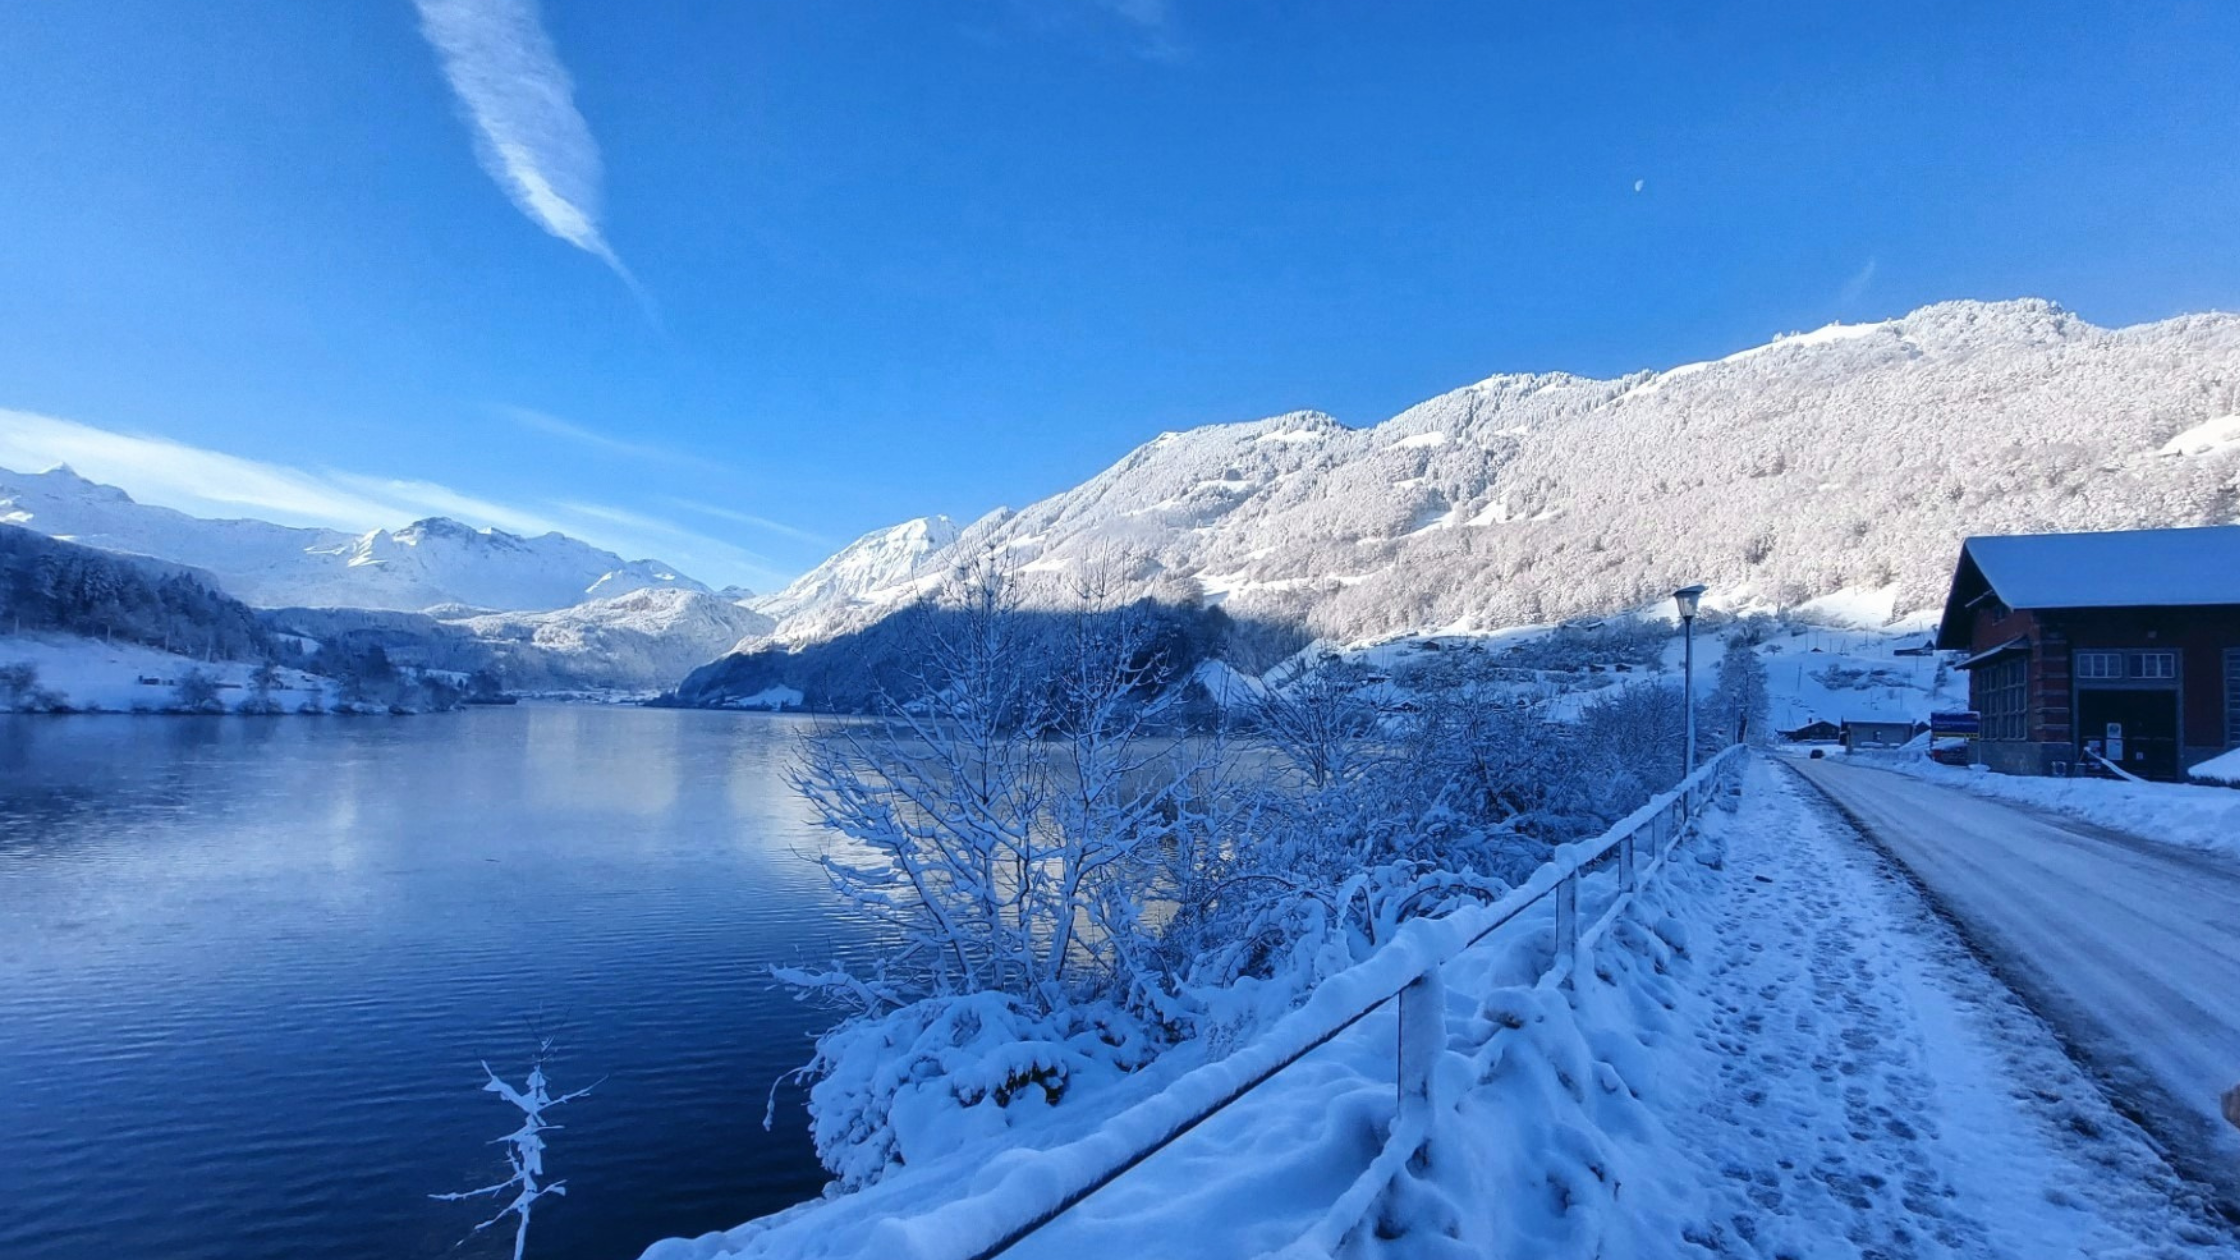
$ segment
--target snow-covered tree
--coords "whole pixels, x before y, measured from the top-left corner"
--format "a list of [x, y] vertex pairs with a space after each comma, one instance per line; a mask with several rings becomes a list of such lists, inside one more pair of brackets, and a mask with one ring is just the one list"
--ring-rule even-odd
[[181, 671], [175, 683], [171, 709], [176, 712], [196, 714], [224, 712], [224, 706], [219, 698], [217, 680], [210, 674], [198, 667], [189, 667]]
[[1699, 753], [1715, 751], [1738, 741], [1762, 742], [1768, 735], [1767, 726], [1771, 706], [1765, 663], [1747, 635], [1732, 635], [1717, 668], [1714, 691], [1701, 704], [1698, 717]]
[[[1007, 574], [983, 569], [927, 620], [922, 673], [871, 722], [834, 724], [810, 738], [793, 779], [833, 839], [818, 859], [844, 902], [890, 935], [894, 946], [869, 968], [781, 968], [779, 976], [803, 992], [837, 1000], [848, 1016], [821, 1040], [809, 1074], [819, 1151], [842, 1180], [857, 1184], [929, 1149], [899, 1115], [1005, 1109], [1022, 1091], [1055, 1102], [1076, 1072], [1133, 1067], [1184, 1018], [1173, 957], [1161, 949], [1144, 907], [1169, 854], [1202, 845], [1220, 745], [1179, 737], [1162, 724], [1179, 690], [1159, 644], [1163, 620], [1141, 602], [1112, 602], [1094, 582], [1077, 589], [1075, 608], [1056, 624], [1020, 612]], [[898, 1077], [887, 1061], [899, 1046], [917, 1046], [911, 1068]]]

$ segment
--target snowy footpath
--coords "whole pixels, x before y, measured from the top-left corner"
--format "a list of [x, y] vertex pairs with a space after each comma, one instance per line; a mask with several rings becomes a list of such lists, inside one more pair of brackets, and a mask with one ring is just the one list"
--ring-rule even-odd
[[1693, 1156], [1726, 1181], [1724, 1236], [1708, 1240], [1711, 1253], [1777, 1256], [2233, 1256], [2232, 1229], [2212, 1212], [2204, 1190], [2172, 1173], [2152, 1143], [2067, 1056], [2054, 1032], [1983, 967], [1908, 881], [1790, 771], [1761, 761], [1751, 772], [1745, 812], [1752, 824], [1733, 829], [1712, 941], [1700, 951], [1690, 1105], [1669, 1110]]
[[[1383, 1147], [1394, 1111], [1394, 1018], [1388, 1010], [1363, 1022], [1012, 1249], [1017, 1260], [1135, 1257], [1758, 1257], [2240, 1258], [2232, 1229], [2066, 1054], [2052, 1030], [1989, 974], [1903, 875], [1790, 769], [1759, 757], [1749, 764], [1739, 811], [1716, 810], [1590, 954], [1570, 990], [1535, 979], [1552, 950], [1547, 920], [1528, 918], [1447, 967], [1448, 1044], [1435, 1076], [1432, 1136], [1366, 1199], [1348, 1198]], [[755, 1256], [938, 1256], [946, 1243], [913, 1223], [997, 1183], [1022, 1153], [991, 1147], [721, 1234], [657, 1244], [646, 1260]]]

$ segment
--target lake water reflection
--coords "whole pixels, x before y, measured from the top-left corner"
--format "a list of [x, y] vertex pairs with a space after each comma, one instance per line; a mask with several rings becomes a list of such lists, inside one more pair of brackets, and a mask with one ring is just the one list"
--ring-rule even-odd
[[781, 1090], [777, 1131], [760, 1127], [772, 1079], [804, 1059], [821, 1014], [768, 987], [768, 963], [854, 956], [862, 944], [803, 855], [818, 843], [783, 775], [799, 726], [786, 719], [727, 713], [526, 705], [404, 719], [0, 718], [0, 1257], [247, 1258], [507, 1255], [511, 1231], [455, 1249], [482, 1207], [425, 1197], [499, 1179], [497, 1138], [516, 1116], [479, 1087], [478, 1059], [518, 1077], [537, 1027], [560, 1038], [550, 1072], [561, 1089], [605, 1081], [561, 1112], [550, 1163], [571, 1194], [539, 1205], [532, 1256], [625, 1258], [657, 1238], [724, 1227], [814, 1193], [819, 1185], [798, 1093]]

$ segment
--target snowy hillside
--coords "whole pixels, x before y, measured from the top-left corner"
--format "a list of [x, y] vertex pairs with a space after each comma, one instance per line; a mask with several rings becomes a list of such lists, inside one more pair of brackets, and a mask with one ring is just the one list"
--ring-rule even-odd
[[928, 560], [954, 543], [961, 531], [946, 515], [914, 519], [864, 535], [778, 592], [741, 602], [777, 622], [775, 636], [782, 640], [822, 639], [858, 620], [852, 614], [859, 610], [885, 609], [915, 597], [920, 588], [911, 580], [929, 571]]
[[[198, 672], [211, 680], [218, 710], [236, 711], [247, 702], [269, 698], [274, 713], [323, 712], [344, 705], [339, 682], [294, 668], [278, 669], [270, 694], [259, 698], [253, 680], [257, 667], [253, 662], [201, 660], [138, 644], [57, 633], [0, 634], [0, 666], [30, 667], [36, 687], [48, 694], [51, 703], [76, 712], [132, 713], [169, 711], [179, 706], [178, 680]], [[10, 697], [0, 693], [0, 713], [10, 710]]]
[[516, 689], [619, 688], [629, 690], [658, 690], [673, 686], [694, 668], [742, 639], [767, 635], [775, 624], [767, 616], [698, 590], [643, 589], [550, 612], [483, 614], [450, 622], [494, 650], [507, 685]]
[[65, 466], [28, 475], [0, 469], [0, 521], [89, 545], [189, 565], [215, 575], [229, 594], [259, 607], [326, 606], [414, 610], [445, 604], [503, 610], [544, 610], [656, 587], [703, 591], [707, 588], [655, 560], [632, 561], [557, 533], [527, 539], [493, 529], [477, 530], [442, 517], [360, 535], [325, 529], [288, 527], [255, 520], [209, 520], [134, 501], [122, 490], [88, 481]]
[[[1792, 605], [1844, 589], [1893, 589], [1898, 615], [1938, 601], [1961, 538], [1971, 533], [2206, 524], [2240, 520], [2240, 317], [2211, 313], [2121, 329], [2099, 328], [2047, 301], [1945, 302], [1884, 323], [1830, 326], [1707, 362], [1599, 381], [1559, 373], [1498, 376], [1427, 401], [1375, 427], [1355, 430], [1314, 412], [1161, 435], [1084, 484], [1015, 513], [993, 513], [908, 570], [923, 576], [994, 552], [1028, 575], [1118, 569], [1138, 584], [1187, 582], [1235, 614], [1298, 622], [1341, 642], [1424, 628], [1501, 628], [1644, 605], [1685, 579], [1770, 605]], [[885, 600], [859, 586], [843, 601], [763, 602], [792, 640], [829, 636], [882, 615], [897, 589]]]

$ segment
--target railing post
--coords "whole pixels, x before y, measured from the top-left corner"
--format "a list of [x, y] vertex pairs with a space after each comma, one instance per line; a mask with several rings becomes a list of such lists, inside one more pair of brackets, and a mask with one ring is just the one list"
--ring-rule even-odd
[[1428, 1125], [1431, 1102], [1431, 1077], [1446, 1038], [1443, 984], [1437, 966], [1420, 975], [1400, 992], [1398, 1006], [1398, 1125], [1414, 1121]]
[[[1619, 885], [1621, 893], [1631, 893], [1637, 890], [1638, 884], [1636, 844], [1637, 829], [1627, 833], [1619, 844]], [[1654, 850], [1655, 818], [1647, 823], [1652, 833], [1652, 850]]]
[[1556, 945], [1559, 962], [1565, 968], [1561, 985], [1571, 988], [1578, 959], [1577, 875], [1567, 875], [1558, 883], [1554, 891]]

